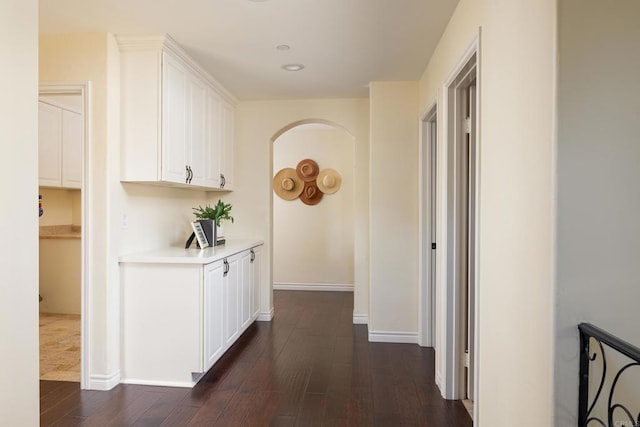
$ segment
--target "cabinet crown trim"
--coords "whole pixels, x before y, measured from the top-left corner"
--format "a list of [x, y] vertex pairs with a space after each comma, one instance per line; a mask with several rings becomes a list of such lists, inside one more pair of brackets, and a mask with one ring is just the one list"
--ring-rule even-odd
[[169, 34], [164, 34], [160, 35], [115, 35], [115, 37], [121, 52], [147, 50], [160, 52], [165, 51], [169, 52], [180, 59], [190, 70], [210, 84], [216, 92], [235, 107], [238, 103], [238, 99], [207, 71], [190, 56]]

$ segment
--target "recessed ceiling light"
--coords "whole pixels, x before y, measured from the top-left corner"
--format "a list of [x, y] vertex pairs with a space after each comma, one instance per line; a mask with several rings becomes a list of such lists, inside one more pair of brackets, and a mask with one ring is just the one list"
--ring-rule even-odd
[[290, 49], [290, 46], [285, 44], [283, 44], [276, 46], [276, 49], [282, 51], [286, 51]]
[[255, 2], [264, 2], [269, 0], [250, 0], [248, 1]]
[[288, 71], [299, 71], [305, 68], [303, 64], [286, 64], [281, 67], [281, 68]]

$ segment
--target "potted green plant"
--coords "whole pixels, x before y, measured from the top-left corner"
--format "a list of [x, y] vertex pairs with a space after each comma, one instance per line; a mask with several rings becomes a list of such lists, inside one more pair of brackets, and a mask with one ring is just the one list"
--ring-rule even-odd
[[204, 232], [211, 245], [214, 246], [225, 243], [221, 232], [219, 232], [223, 220], [230, 220], [233, 224], [234, 218], [229, 214], [232, 208], [232, 204], [227, 204], [219, 200], [213, 208], [208, 203], [205, 207], [199, 206], [197, 208], [193, 208], [193, 212], [197, 219], [201, 224]]

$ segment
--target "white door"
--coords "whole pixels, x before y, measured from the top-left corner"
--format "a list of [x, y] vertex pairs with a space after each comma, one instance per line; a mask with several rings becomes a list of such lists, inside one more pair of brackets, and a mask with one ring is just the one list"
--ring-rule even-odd
[[468, 220], [467, 228], [468, 242], [468, 270], [466, 307], [467, 317], [467, 344], [466, 348], [467, 358], [467, 399], [474, 400], [474, 372], [475, 368], [474, 364], [475, 336], [474, 332], [475, 328], [475, 301], [476, 253], [476, 234], [477, 230], [476, 223], [476, 158], [477, 154], [476, 145], [476, 87], [474, 82], [467, 90], [468, 114], [467, 140], [468, 148], [468, 200], [467, 204], [468, 208], [468, 212], [467, 216]]
[[177, 183], [186, 183], [190, 175], [188, 171], [187, 156], [188, 127], [187, 118], [187, 77], [186, 72], [179, 63], [166, 53], [163, 56], [163, 89], [162, 112], [162, 180]]
[[205, 358], [204, 362], [205, 370], [208, 370], [218, 359], [223, 354], [225, 342], [223, 338], [224, 323], [223, 294], [223, 271], [224, 265], [222, 261], [218, 261], [204, 266], [204, 342]]
[[430, 226], [430, 243], [431, 241], [429, 288], [431, 305], [428, 308], [430, 312], [429, 314], [431, 335], [432, 347], [436, 349], [436, 318], [435, 314], [436, 310], [436, 266], [437, 242], [436, 238], [437, 224], [436, 220], [437, 216], [437, 115], [434, 114], [429, 123], [430, 158], [429, 161], [430, 187], [429, 202]]
[[39, 186], [45, 186], [60, 187], [62, 179], [61, 163], [62, 123], [62, 111], [61, 109], [39, 101], [38, 153], [39, 163]]

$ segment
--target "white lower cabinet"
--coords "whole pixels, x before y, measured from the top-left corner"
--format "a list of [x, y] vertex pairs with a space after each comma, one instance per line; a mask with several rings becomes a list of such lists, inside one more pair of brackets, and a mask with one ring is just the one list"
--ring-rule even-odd
[[121, 262], [121, 281], [122, 285], [121, 302], [121, 379], [121, 383], [192, 387], [256, 319], [258, 314], [260, 277], [259, 245], [208, 263]]
[[242, 279], [242, 273], [240, 264], [241, 254], [238, 254], [225, 259], [226, 266], [223, 275], [224, 315], [226, 322], [226, 326], [224, 330], [224, 339], [227, 346], [230, 346], [238, 337], [240, 330], [239, 318], [240, 306], [240, 286]]
[[245, 328], [252, 322], [251, 301], [251, 289], [252, 283], [251, 270], [252, 264], [251, 266], [252, 254], [250, 250], [242, 253], [240, 264], [242, 271], [241, 291], [240, 318], [241, 328]]
[[224, 330], [224, 279], [223, 275], [224, 265], [222, 261], [218, 261], [204, 266], [204, 332], [205, 370], [210, 369], [223, 353], [225, 349], [225, 341], [223, 336]]
[[251, 264], [252, 264], [250, 272], [251, 288], [251, 318], [257, 318], [260, 310], [261, 273], [262, 259], [262, 246], [257, 246], [250, 249], [251, 259]]

